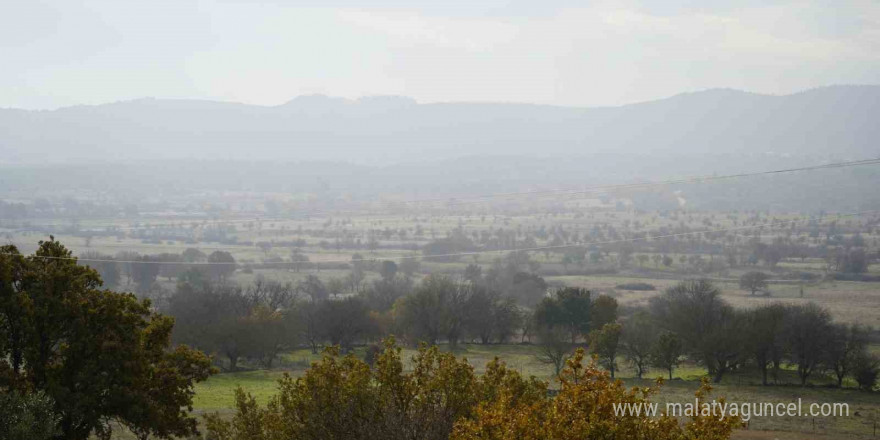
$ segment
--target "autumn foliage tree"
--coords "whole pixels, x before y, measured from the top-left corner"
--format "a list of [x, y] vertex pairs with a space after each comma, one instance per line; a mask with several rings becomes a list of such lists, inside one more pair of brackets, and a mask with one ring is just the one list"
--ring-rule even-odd
[[[741, 421], [737, 418], [697, 415], [681, 426], [674, 417], [619, 414], [613, 410], [615, 404], [646, 403], [658, 388], [627, 388], [591, 363], [584, 363], [584, 350], [578, 350], [560, 377], [561, 389], [556, 397], [549, 396], [547, 383], [533, 378], [526, 378], [497, 359], [487, 363], [485, 374], [478, 376], [466, 360], [423, 346], [411, 360], [411, 368], [405, 369], [400, 350], [391, 339], [386, 341], [374, 368], [353, 356], [340, 358], [336, 349], [330, 349], [300, 378], [283, 377], [279, 384], [279, 392], [264, 408], [240, 388], [236, 393], [236, 412], [230, 420], [217, 414], [206, 416], [208, 435], [211, 440], [344, 439], [504, 440], [509, 439], [542, 440], [638, 439], [681, 440], [691, 439], [712, 440], [727, 439]], [[705, 382], [697, 394], [703, 400], [710, 388]]]
[[279, 392], [266, 407], [259, 407], [252, 397], [239, 390], [236, 394], [236, 414], [231, 421], [214, 414], [206, 417], [209, 437], [216, 440], [262, 440], [295, 438], [321, 440], [366, 439], [448, 439], [456, 421], [471, 415], [482, 392], [480, 382], [467, 362], [433, 348], [422, 346], [412, 360], [412, 372], [405, 372], [400, 350], [392, 338], [387, 340], [374, 368], [352, 355], [340, 358], [338, 348], [327, 348], [320, 362], [314, 363], [304, 376], [295, 379], [287, 375], [279, 381]]
[[[614, 405], [647, 403], [660, 387], [644, 387], [626, 388], [621, 381], [611, 379], [608, 373], [598, 368], [592, 363], [584, 363], [584, 350], [578, 349], [559, 378], [561, 387], [555, 398], [547, 396], [533, 397], [534, 393], [524, 393], [523, 379], [509, 380], [496, 391], [498, 398], [481, 402], [473, 417], [461, 420], [452, 435], [452, 440], [500, 440], [512, 438], [530, 440], [564, 440], [623, 439], [680, 440], [688, 439], [717, 440], [729, 438], [733, 430], [743, 423], [737, 418], [697, 415], [681, 425], [676, 418], [666, 415], [655, 417], [615, 412]], [[711, 388], [705, 381], [696, 396], [703, 400]]]

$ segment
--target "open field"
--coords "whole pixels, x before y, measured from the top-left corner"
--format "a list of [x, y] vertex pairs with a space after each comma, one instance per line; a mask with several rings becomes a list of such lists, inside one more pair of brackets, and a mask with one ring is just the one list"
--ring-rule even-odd
[[[52, 226], [10, 221], [0, 222], [0, 235], [26, 252], [34, 250], [37, 240], [47, 238], [47, 229], [76, 253], [95, 252], [112, 257], [122, 250], [142, 254], [179, 253], [191, 247], [207, 254], [218, 249], [230, 253], [244, 270], [237, 270], [232, 281], [249, 284], [256, 276], [297, 283], [311, 273], [325, 280], [343, 278], [349, 271], [345, 268], [354, 254], [373, 261], [419, 256], [425, 244], [457, 233], [490, 250], [445, 262], [428, 259], [421, 261], [419, 273], [461, 274], [468, 263], [488, 267], [507, 253], [490, 251], [496, 245], [503, 249], [555, 246], [587, 247], [586, 262], [564, 263], [566, 247], [530, 253], [530, 259], [540, 266], [537, 272], [552, 285], [587, 287], [595, 292], [614, 293], [623, 304], [643, 305], [652, 293], [615, 290], [618, 284], [636, 281], [655, 285], [658, 292], [683, 278], [704, 277], [718, 281], [727, 299], [740, 308], [767, 302], [767, 297], [750, 297], [736, 285], [741, 274], [751, 270], [766, 270], [770, 275], [770, 299], [794, 304], [812, 301], [829, 308], [838, 320], [880, 327], [880, 282], [849, 282], [822, 279], [828, 274], [828, 262], [819, 257], [783, 257], [772, 267], [750, 264], [727, 265], [722, 245], [747, 246], [748, 239], [770, 243], [781, 238], [793, 246], [817, 246], [824, 238], [814, 226], [806, 227], [808, 216], [796, 213], [757, 217], [753, 214], [704, 212], [671, 215], [609, 209], [607, 204], [602, 210], [585, 214], [481, 215], [407, 215], [353, 216], [340, 220], [330, 219], [251, 221], [188, 221], [170, 218], [156, 218], [137, 222], [124, 220], [102, 221], [52, 222]], [[657, 236], [670, 231], [722, 230], [742, 226], [748, 222], [769, 225], [759, 229], [723, 234], [701, 245], [688, 236], [674, 242], [653, 239], [638, 243], [631, 256], [624, 262], [616, 245], [590, 245], [624, 239], [635, 234]], [[838, 219], [829, 214], [819, 225], [834, 225], [840, 232], [838, 241], [857, 237], [870, 249], [880, 249], [880, 230], [859, 217]], [[206, 230], [216, 227], [229, 228], [225, 243], [203, 241]], [[288, 259], [293, 249], [306, 256], [313, 267], [294, 270]], [[166, 289], [173, 289], [177, 281], [160, 275], [156, 283]], [[865, 275], [880, 276], [880, 263], [867, 265]], [[819, 279], [799, 281], [789, 278], [793, 273], [808, 274]], [[159, 234], [189, 237], [173, 239], [152, 238]], [[654, 259], [660, 255], [671, 258], [668, 266]], [[377, 272], [367, 271], [366, 283], [378, 277]], [[502, 237], [513, 242], [508, 245], [493, 244]], [[680, 246], [688, 246], [692, 252], [675, 251]], [[589, 253], [594, 247], [601, 251], [597, 257]], [[788, 227], [790, 221], [799, 221], [796, 229]]]
[[[880, 283], [833, 281], [818, 282], [804, 286], [804, 296], [800, 298], [800, 286], [796, 284], [771, 284], [772, 297], [753, 296], [739, 288], [738, 281], [715, 281], [722, 290], [722, 297], [738, 308], [748, 308], [773, 302], [797, 305], [813, 302], [829, 310], [836, 319], [842, 322], [868, 325], [876, 328], [880, 327]], [[651, 298], [660, 294], [664, 289], [678, 283], [676, 279], [659, 279], [650, 277], [593, 275], [595, 276], [561, 276], [547, 277], [547, 281], [554, 281], [569, 286], [582, 287], [609, 294], [617, 299], [621, 305], [632, 306], [646, 306]], [[633, 291], [614, 289], [618, 285], [633, 282], [645, 282], [657, 287], [656, 291]]]

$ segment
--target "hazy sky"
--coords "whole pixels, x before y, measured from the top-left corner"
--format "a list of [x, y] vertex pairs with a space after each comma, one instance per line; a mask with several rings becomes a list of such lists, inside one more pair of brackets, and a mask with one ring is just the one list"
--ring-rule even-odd
[[679, 92], [724, 87], [779, 94], [830, 84], [880, 84], [880, 1], [846, 1], [695, 0], [677, 3], [671, 1], [431, 0], [273, 0], [138, 1], [4, 0], [0, 20], [0, 107], [48, 108], [81, 103], [99, 103], [143, 97], [203, 98], [270, 105], [279, 104], [301, 94], [319, 93], [354, 98], [366, 95], [408, 95], [422, 102], [449, 101], [502, 101], [584, 106], [612, 105], [665, 97]]

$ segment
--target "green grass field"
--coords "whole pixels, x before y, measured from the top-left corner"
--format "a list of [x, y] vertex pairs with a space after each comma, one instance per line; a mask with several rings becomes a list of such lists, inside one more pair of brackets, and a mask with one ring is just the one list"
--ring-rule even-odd
[[202, 383], [197, 384], [193, 404], [195, 409], [203, 411], [210, 411], [231, 409], [234, 404], [234, 393], [236, 388], [240, 387], [255, 397], [260, 403], [265, 404], [276, 391], [277, 382], [284, 373], [280, 371], [257, 370], [242, 372], [219, 374]]

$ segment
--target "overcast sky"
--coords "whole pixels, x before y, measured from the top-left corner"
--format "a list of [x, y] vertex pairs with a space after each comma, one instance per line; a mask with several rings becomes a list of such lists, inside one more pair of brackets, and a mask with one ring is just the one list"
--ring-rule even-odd
[[578, 106], [615, 105], [665, 97], [681, 92], [723, 87], [780, 95], [827, 84], [880, 84], [880, 1], [847, 1], [693, 0], [673, 5], [673, 1], [431, 0], [273, 0], [137, 1], [5, 0], [0, 15], [0, 107], [47, 108], [76, 104], [95, 104], [142, 97], [211, 99], [269, 105], [280, 104], [298, 95], [317, 93], [355, 98], [366, 95], [407, 95], [421, 102], [454, 101], [526, 102]]

